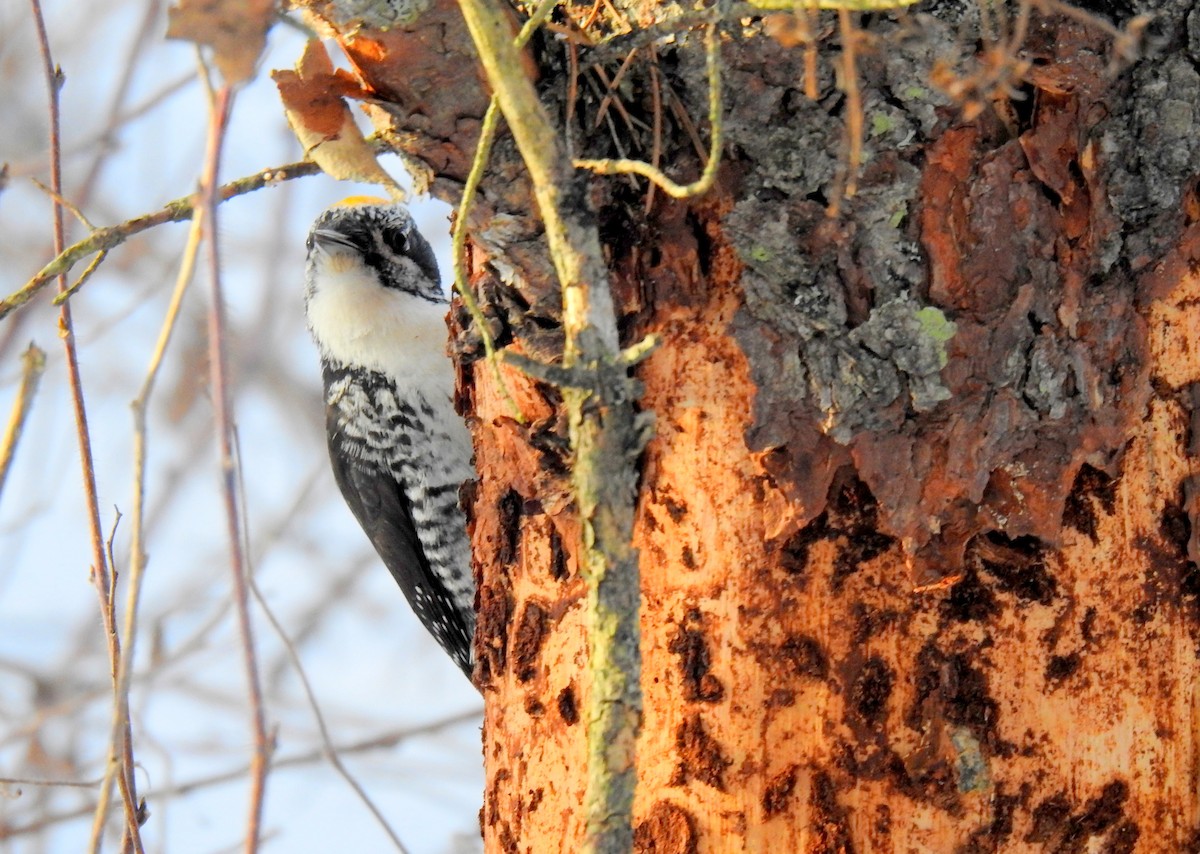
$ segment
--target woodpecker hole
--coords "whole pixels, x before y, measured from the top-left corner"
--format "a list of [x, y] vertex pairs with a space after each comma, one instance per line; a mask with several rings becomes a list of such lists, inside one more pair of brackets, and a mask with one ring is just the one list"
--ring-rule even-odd
[[573, 687], [569, 685], [559, 693], [557, 701], [557, 707], [561, 718], [566, 725], [572, 726], [578, 722], [579, 718], [578, 708], [575, 693]]
[[1044, 676], [1047, 683], [1061, 683], [1075, 673], [1081, 665], [1081, 656], [1077, 651], [1066, 655], [1055, 655], [1051, 656], [1046, 666]]
[[498, 524], [501, 536], [496, 557], [498, 563], [505, 566], [510, 566], [516, 563], [519, 552], [521, 533], [521, 520], [523, 501], [520, 495], [510, 487], [498, 502]]
[[886, 715], [887, 703], [892, 691], [895, 675], [881, 657], [873, 656], [864, 663], [852, 685], [850, 693], [850, 703], [855, 712], [867, 723], [876, 723]]
[[536, 676], [542, 647], [549, 630], [547, 617], [548, 611], [540, 602], [531, 599], [525, 602], [517, 626], [512, 645], [513, 665], [516, 678], [520, 682], [528, 682]]
[[707, 730], [699, 714], [692, 714], [676, 729], [676, 748], [678, 756], [678, 763], [670, 782], [671, 786], [684, 786], [694, 779], [720, 791], [725, 792], [724, 772], [734, 761], [729, 759], [721, 745]]
[[815, 832], [815, 844], [808, 850], [822, 854], [832, 854], [836, 852], [850, 852], [855, 850], [849, 825], [847, 809], [838, 803], [834, 784], [828, 773], [823, 770], [818, 770], [813, 774], [810, 796], [810, 804], [812, 808], [811, 825]]
[[685, 699], [689, 701], [716, 703], [724, 698], [724, 688], [719, 679], [710, 672], [711, 662], [711, 653], [704, 631], [704, 621], [700, 611], [694, 608], [688, 611], [667, 648], [679, 657], [679, 668], [682, 679]]
[[[1078, 812], [1073, 811], [1065, 792], [1060, 792], [1042, 802], [1034, 809], [1032, 827], [1024, 841], [1035, 843], [1059, 840], [1078, 843], [1079, 850], [1085, 849], [1087, 839], [1107, 834], [1108, 838], [1104, 851], [1131, 852], [1140, 832], [1137, 824], [1125, 819], [1124, 806], [1129, 794], [1128, 785], [1118, 778], [1105, 785], [1098, 796], [1088, 800]], [[1067, 850], [1061, 847], [1055, 850]]]
[[996, 579], [999, 589], [1014, 595], [1019, 599], [1049, 605], [1057, 593], [1057, 584], [1047, 570], [1045, 560], [1045, 547], [1037, 538], [1026, 536], [1010, 538], [1000, 532], [992, 531], [972, 538], [966, 545], [964, 563], [968, 566], [977, 565], [982, 571]]
[[778, 648], [778, 660], [787, 665], [789, 670], [795, 675], [822, 681], [828, 676], [828, 660], [818, 641], [810, 636], [797, 634], [788, 636]]
[[784, 771], [771, 778], [764, 791], [761, 803], [764, 815], [768, 819], [784, 812], [788, 809], [793, 797], [797, 778], [798, 766], [792, 764]]
[[1102, 471], [1084, 462], [1077, 474], [1064, 506], [1063, 517], [1064, 526], [1070, 527], [1089, 537], [1093, 543], [1098, 544], [1098, 509], [1102, 508], [1105, 514], [1111, 515], [1115, 512], [1116, 486], [1115, 480]]
[[999, 713], [998, 703], [989, 695], [987, 680], [982, 670], [971, 666], [971, 657], [962, 653], [946, 654], [930, 641], [918, 654], [912, 680], [915, 690], [914, 702], [906, 716], [906, 725], [920, 731], [928, 731], [934, 722], [942, 720], [969, 729], [988, 754], [1008, 755], [1015, 747], [1001, 739], [996, 730]]
[[568, 576], [567, 554], [563, 546], [562, 538], [556, 527], [552, 524], [549, 529], [549, 547], [550, 555], [549, 568], [551, 576], [557, 581], [564, 581]]
[[976, 621], [983, 621], [1000, 613], [1000, 609], [990, 588], [980, 581], [979, 574], [972, 565], [965, 572], [962, 579], [951, 587], [946, 598], [942, 602], [940, 607], [942, 615], [953, 622], [964, 623]]
[[639, 822], [634, 830], [634, 851], [640, 854], [697, 854], [698, 844], [695, 818], [691, 813], [677, 805], [664, 800], [658, 800], [651, 808], [643, 821]]

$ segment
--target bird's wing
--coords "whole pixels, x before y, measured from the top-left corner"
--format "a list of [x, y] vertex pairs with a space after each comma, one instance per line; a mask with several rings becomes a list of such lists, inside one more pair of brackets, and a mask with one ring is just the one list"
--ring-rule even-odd
[[450, 605], [451, 597], [438, 577], [432, 572], [415, 529], [410, 504], [401, 482], [388, 471], [354, 458], [344, 449], [332, 410], [330, 414], [329, 451], [335, 480], [349, 507], [421, 621], [470, 678], [472, 637], [462, 617]]

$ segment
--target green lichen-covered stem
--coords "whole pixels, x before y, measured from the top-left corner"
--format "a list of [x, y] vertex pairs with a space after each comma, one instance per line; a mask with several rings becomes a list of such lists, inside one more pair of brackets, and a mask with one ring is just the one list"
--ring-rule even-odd
[[618, 345], [615, 318], [594, 217], [586, 201], [585, 188], [559, 145], [559, 134], [525, 73], [508, 21], [499, 11], [481, 0], [460, 0], [460, 6], [490, 83], [531, 177], [536, 201], [544, 223], [548, 245], [564, 294], [564, 326], [568, 341], [566, 357], [572, 360], [589, 327], [599, 344], [615, 355]]
[[585, 799], [585, 851], [615, 854], [632, 850], [632, 807], [636, 778], [635, 747], [641, 719], [638, 561], [632, 544], [635, 461], [640, 446], [633, 407], [634, 387], [620, 353], [614, 312], [593, 212], [587, 201], [586, 190], [558, 143], [559, 135], [525, 73], [507, 21], [487, 0], [460, 0], [460, 5], [490, 83], [530, 175], [551, 255], [563, 291], [565, 345], [564, 366], [570, 378], [564, 391], [574, 455], [573, 479], [583, 534], [579, 559], [588, 583], [588, 619], [590, 690], [586, 693], [584, 715], [587, 722], [588, 772]]
[[588, 775], [585, 805], [587, 832], [585, 850], [607, 854], [632, 850], [632, 809], [636, 779], [635, 748], [641, 721], [638, 555], [632, 544], [634, 479], [633, 458], [625, 438], [635, 434], [630, 400], [624, 398], [628, 387], [623, 365], [598, 366], [600, 390], [565, 389], [575, 455], [573, 481], [582, 524], [581, 568], [587, 580], [589, 664], [591, 683], [584, 712], [587, 725]]

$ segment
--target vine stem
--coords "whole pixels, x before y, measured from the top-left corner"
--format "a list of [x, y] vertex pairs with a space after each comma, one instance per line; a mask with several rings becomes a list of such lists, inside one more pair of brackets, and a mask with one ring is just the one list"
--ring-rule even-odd
[[524, 70], [507, 20], [488, 0], [458, 0], [487, 77], [529, 173], [563, 299], [565, 401], [573, 454], [572, 481], [581, 524], [580, 565], [587, 584], [588, 688], [584, 696], [588, 760], [584, 808], [586, 827], [583, 851], [610, 854], [633, 850], [632, 812], [636, 779], [636, 746], [642, 715], [638, 552], [632, 545], [638, 455], [644, 443], [634, 412], [636, 389], [620, 352], [614, 305], [586, 183], [561, 146], [559, 134]]

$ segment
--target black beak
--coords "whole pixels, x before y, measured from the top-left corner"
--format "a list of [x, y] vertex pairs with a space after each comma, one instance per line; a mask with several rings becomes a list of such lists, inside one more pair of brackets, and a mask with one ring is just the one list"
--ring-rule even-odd
[[338, 231], [327, 229], [318, 229], [312, 232], [312, 241], [314, 245], [318, 246], [327, 251], [339, 248], [344, 248], [355, 249], [356, 247], [352, 239], [347, 235]]

